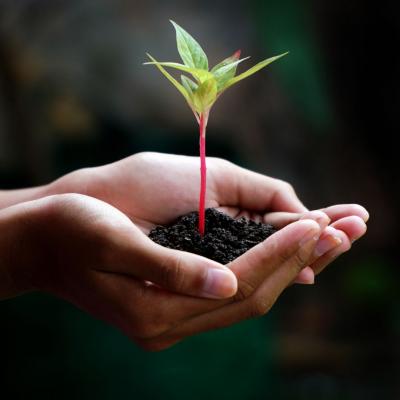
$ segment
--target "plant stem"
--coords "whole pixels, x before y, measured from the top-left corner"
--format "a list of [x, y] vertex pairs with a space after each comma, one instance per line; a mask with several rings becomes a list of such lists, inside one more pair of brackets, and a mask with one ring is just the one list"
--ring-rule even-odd
[[204, 236], [205, 230], [205, 208], [206, 186], [206, 140], [205, 142], [207, 119], [208, 121], [208, 112], [200, 113], [199, 124], [199, 133], [200, 138], [199, 142], [200, 146], [200, 169], [201, 177], [200, 188], [199, 209], [199, 213], [198, 228], [201, 236]]

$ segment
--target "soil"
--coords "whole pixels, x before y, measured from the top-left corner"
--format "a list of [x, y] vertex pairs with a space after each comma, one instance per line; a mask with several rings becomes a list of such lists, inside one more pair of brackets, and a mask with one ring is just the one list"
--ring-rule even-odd
[[191, 212], [179, 218], [169, 226], [157, 226], [150, 232], [149, 237], [155, 242], [165, 247], [186, 251], [204, 256], [220, 263], [226, 264], [232, 261], [277, 231], [272, 225], [254, 222], [243, 217], [236, 220], [227, 215], [212, 208], [208, 208], [206, 211], [205, 234], [203, 238], [198, 231], [198, 212]]

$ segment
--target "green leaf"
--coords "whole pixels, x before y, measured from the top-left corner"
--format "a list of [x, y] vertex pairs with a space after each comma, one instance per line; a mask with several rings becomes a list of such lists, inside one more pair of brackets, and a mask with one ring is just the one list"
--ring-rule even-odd
[[225, 74], [228, 72], [232, 72], [233, 69], [233, 75], [235, 71], [238, 64], [245, 60], [249, 59], [251, 57], [246, 57], [241, 59], [240, 59], [227, 64], [223, 65], [217, 69], [213, 70], [215, 71], [210, 71], [212, 72], [214, 76], [220, 76]]
[[218, 86], [218, 90], [222, 89], [228, 81], [234, 77], [235, 75], [238, 64], [245, 60], [249, 59], [251, 57], [247, 57], [242, 59], [233, 61], [229, 63], [224, 64], [220, 63], [222, 65], [218, 68], [213, 68], [212, 72], [217, 81]]
[[161, 72], [178, 90], [183, 96], [190, 105], [191, 105], [191, 99], [189, 93], [187, 93], [186, 89], [173, 77], [152, 57], [149, 53], [146, 53], [148, 57], [152, 60], [154, 65], [158, 66], [157, 67]]
[[288, 52], [287, 52], [280, 55], [269, 58], [255, 65], [251, 68], [235, 77], [231, 78], [226, 84], [224, 88], [225, 89], [250, 76], [268, 65], [282, 57], [288, 54]]
[[181, 75], [181, 80], [184, 87], [191, 97], [192, 97], [194, 92], [197, 90], [198, 86], [198, 85], [189, 78], [184, 75]]
[[241, 50], [237, 50], [233, 55], [223, 60], [212, 68], [211, 71], [211, 72], [215, 73], [214, 72], [222, 67], [227, 65], [240, 59]]
[[159, 65], [168, 67], [180, 70], [191, 74], [197, 81], [201, 83], [208, 79], [212, 78], [213, 76], [210, 72], [201, 69], [190, 67], [187, 66], [179, 63], [171, 62], [159, 62], [155, 61], [157, 62], [147, 62], [143, 64], [146, 65], [157, 64]]
[[199, 85], [198, 89], [194, 92], [193, 97], [193, 104], [195, 109], [198, 113], [202, 113], [210, 109], [217, 97], [217, 83], [215, 78], [210, 78], [204, 82]]
[[205, 53], [197, 41], [187, 32], [181, 27], [177, 24], [174, 21], [170, 20], [174, 27], [176, 32], [176, 38], [178, 51], [185, 65], [189, 67], [201, 69], [208, 71], [208, 61], [207, 57]]

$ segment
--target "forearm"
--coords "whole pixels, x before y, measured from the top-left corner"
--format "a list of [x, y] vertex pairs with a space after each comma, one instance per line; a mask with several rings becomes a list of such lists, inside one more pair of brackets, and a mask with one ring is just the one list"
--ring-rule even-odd
[[[101, 193], [102, 190], [107, 192], [107, 188], [99, 188], [96, 182], [100, 181], [101, 183], [105, 179], [102, 175], [107, 173], [101, 168], [86, 168], [74, 171], [48, 184], [41, 186], [16, 190], [0, 190], [0, 210], [7, 207], [24, 202], [35, 200], [48, 196], [56, 194], [71, 193], [76, 193], [88, 195], [93, 195], [93, 187], [96, 187], [96, 194]], [[95, 195], [94, 197], [99, 197]]]
[[23, 189], [13, 190], [0, 190], [0, 210], [11, 206], [17, 204], [24, 202], [38, 199], [43, 197], [48, 194], [48, 185], [41, 186]]

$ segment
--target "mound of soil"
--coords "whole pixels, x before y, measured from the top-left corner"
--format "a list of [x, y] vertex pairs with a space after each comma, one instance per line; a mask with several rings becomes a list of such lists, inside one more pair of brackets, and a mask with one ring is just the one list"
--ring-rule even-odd
[[202, 238], [198, 230], [198, 212], [191, 212], [181, 217], [169, 226], [157, 226], [150, 232], [149, 237], [155, 242], [163, 246], [168, 248], [186, 251], [207, 257], [208, 258], [223, 264], [227, 264], [244, 253], [251, 248], [267, 238], [277, 230], [272, 225], [254, 222], [243, 217], [236, 220], [227, 215], [212, 208], [206, 208], [205, 234]]

